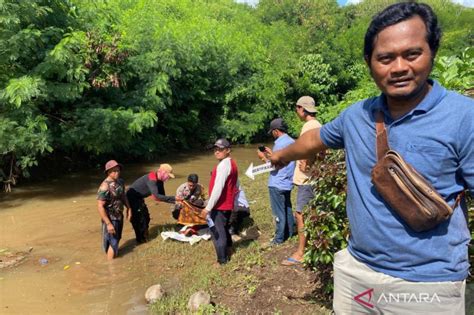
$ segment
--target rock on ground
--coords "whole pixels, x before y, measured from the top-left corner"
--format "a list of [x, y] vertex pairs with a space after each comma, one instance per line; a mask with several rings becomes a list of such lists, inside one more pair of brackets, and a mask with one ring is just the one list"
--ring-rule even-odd
[[25, 259], [28, 255], [28, 253], [22, 252], [10, 252], [7, 251], [0, 253], [0, 269], [6, 268], [9, 267], [15, 267], [25, 261]]
[[160, 284], [156, 284], [148, 288], [145, 294], [145, 298], [148, 304], [149, 303], [153, 303], [159, 300], [163, 297], [165, 293]]
[[198, 291], [191, 296], [188, 303], [188, 309], [193, 312], [197, 311], [201, 305], [206, 305], [210, 304], [211, 300], [211, 298], [209, 294], [203, 291]]

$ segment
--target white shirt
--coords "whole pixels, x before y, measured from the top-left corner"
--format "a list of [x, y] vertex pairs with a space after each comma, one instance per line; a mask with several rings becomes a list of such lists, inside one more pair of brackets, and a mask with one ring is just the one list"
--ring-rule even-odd
[[230, 174], [231, 170], [231, 157], [227, 157], [222, 160], [219, 163], [216, 170], [216, 175], [214, 184], [211, 195], [205, 208], [207, 211], [211, 211], [217, 203], [221, 195], [223, 189], [225, 185], [227, 179]]

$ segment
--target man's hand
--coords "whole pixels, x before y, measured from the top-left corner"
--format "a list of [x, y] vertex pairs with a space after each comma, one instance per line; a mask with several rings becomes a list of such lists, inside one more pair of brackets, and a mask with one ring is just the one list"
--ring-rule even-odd
[[300, 160], [299, 163], [299, 170], [303, 172], [308, 172], [310, 169], [310, 162], [309, 164], [308, 160]]
[[290, 163], [286, 161], [281, 156], [281, 151], [276, 151], [269, 156], [269, 159], [271, 163], [276, 169], [280, 169], [284, 167]]
[[107, 226], [107, 231], [109, 234], [113, 234], [117, 233], [115, 231], [115, 229], [112, 223], [108, 223]]
[[264, 162], [268, 161], [267, 160], [263, 152], [262, 152], [258, 150], [257, 149], [257, 154], [260, 160]]
[[259, 158], [260, 159], [264, 162], [268, 162], [269, 158], [273, 153], [271, 149], [267, 147], [265, 147], [265, 152], [263, 152], [259, 150], [257, 150], [257, 154]]
[[206, 218], [209, 213], [209, 211], [205, 209], [202, 209], [200, 217], [201, 216], [202, 218]]

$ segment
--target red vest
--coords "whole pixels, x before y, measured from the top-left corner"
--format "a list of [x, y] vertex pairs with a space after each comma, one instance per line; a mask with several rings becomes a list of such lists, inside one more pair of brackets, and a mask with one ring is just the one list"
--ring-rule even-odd
[[[214, 207], [214, 209], [220, 210], [229, 211], [233, 210], [235, 197], [238, 191], [237, 187], [238, 171], [237, 165], [233, 159], [230, 159], [231, 165], [231, 172], [227, 178], [219, 199]], [[216, 166], [211, 173], [211, 177], [209, 187], [209, 195], [211, 195], [215, 183], [217, 166]]]

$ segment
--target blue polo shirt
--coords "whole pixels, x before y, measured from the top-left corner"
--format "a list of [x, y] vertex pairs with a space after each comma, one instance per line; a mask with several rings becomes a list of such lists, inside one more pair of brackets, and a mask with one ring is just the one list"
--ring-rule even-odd
[[[278, 170], [271, 171], [268, 182], [268, 187], [273, 187], [277, 188], [281, 190], [291, 190], [293, 186], [293, 177], [295, 166], [295, 162], [291, 162], [286, 166]], [[272, 151], [276, 151], [280, 150], [293, 143], [294, 143], [294, 139], [289, 136], [288, 134], [284, 134], [275, 140], [274, 145]]]
[[376, 163], [376, 147], [374, 111], [380, 110], [384, 111], [386, 125], [390, 147], [400, 153], [404, 159], [428, 180], [450, 205], [454, 204], [456, 196], [466, 187], [473, 193], [474, 187], [474, 100], [445, 89], [436, 82], [430, 81], [432, 89], [418, 106], [402, 117], [395, 120], [390, 117], [384, 95], [365, 100], [350, 106], [333, 121], [323, 126], [321, 130], [321, 139], [327, 147], [345, 149], [348, 181], [347, 210], [351, 231], [348, 249], [353, 256], [374, 270], [396, 277], [411, 281], [433, 282], [438, 281], [457, 281], [465, 279], [468, 274], [468, 246], [470, 235], [465, 215], [466, 205], [464, 200], [455, 210], [451, 218], [431, 230], [418, 233], [409, 228], [399, 216], [387, 205], [376, 191], [371, 181], [371, 171]]

